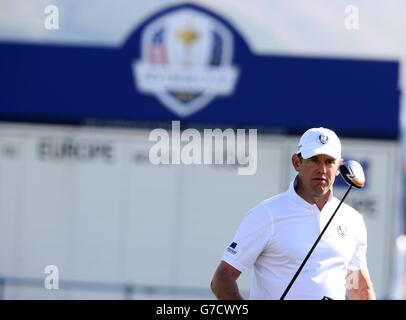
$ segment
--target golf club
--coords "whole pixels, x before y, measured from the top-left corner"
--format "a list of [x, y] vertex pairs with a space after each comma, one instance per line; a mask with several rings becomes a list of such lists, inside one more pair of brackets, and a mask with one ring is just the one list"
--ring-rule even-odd
[[350, 160], [345, 162], [339, 167], [341, 175], [345, 181], [349, 186], [345, 194], [324, 228], [318, 237], [300, 266], [287, 287], [279, 300], [284, 300], [284, 299], [304, 266], [328, 227], [341, 205], [345, 199], [349, 192], [353, 187], [359, 189], [364, 187], [365, 183], [365, 178], [363, 170], [361, 165], [357, 162], [353, 160]]

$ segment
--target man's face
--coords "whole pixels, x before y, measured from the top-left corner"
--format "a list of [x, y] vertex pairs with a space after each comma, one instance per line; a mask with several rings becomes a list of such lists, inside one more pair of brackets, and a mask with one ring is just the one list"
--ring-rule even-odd
[[303, 190], [307, 196], [318, 198], [327, 194], [335, 180], [336, 175], [339, 173], [339, 169], [340, 161], [328, 155], [317, 155], [307, 159], [300, 159], [298, 155], [293, 155], [292, 162], [299, 176], [299, 178], [302, 184]]

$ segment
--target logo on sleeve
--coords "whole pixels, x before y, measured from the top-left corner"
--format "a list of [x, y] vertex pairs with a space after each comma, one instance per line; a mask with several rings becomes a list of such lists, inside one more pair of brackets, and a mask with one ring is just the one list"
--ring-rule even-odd
[[227, 249], [227, 251], [234, 255], [238, 252], [236, 250], [237, 244], [238, 243], [233, 242], [232, 242]]

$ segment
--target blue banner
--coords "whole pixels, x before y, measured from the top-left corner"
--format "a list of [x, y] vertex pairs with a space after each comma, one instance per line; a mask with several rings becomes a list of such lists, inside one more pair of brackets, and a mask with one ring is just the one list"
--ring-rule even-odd
[[400, 93], [398, 84], [399, 64], [395, 61], [381, 61], [354, 59], [317, 58], [253, 54], [244, 40], [231, 24], [216, 14], [198, 6], [188, 4], [176, 6], [160, 11], [146, 20], [134, 31], [120, 48], [84, 47], [14, 43], [0, 43], [0, 121], [44, 122], [80, 124], [93, 122], [141, 123], [160, 124], [180, 119], [185, 126], [217, 126], [262, 128], [280, 132], [300, 134], [309, 127], [324, 126], [334, 130], [341, 136], [395, 139], [399, 138], [399, 101]]

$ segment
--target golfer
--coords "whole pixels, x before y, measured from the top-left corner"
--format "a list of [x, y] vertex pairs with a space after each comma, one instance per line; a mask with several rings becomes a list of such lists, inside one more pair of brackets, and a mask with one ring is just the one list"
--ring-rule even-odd
[[[252, 209], [242, 222], [216, 270], [211, 283], [212, 291], [218, 299], [243, 299], [237, 284], [237, 280], [241, 273], [253, 268], [254, 272], [249, 299], [280, 299], [286, 288], [317, 238], [340, 202], [333, 194], [332, 186], [339, 171], [339, 167], [342, 162], [340, 140], [334, 132], [325, 128], [313, 128], [306, 131], [300, 139], [296, 153], [292, 155], [291, 162], [298, 175], [291, 182], [287, 191], [262, 202]], [[312, 254], [284, 299], [307, 300], [338, 299], [358, 299], [362, 300], [375, 299], [375, 294], [369, 274], [366, 261], [367, 241], [366, 227], [361, 215], [351, 207], [343, 203]]]

